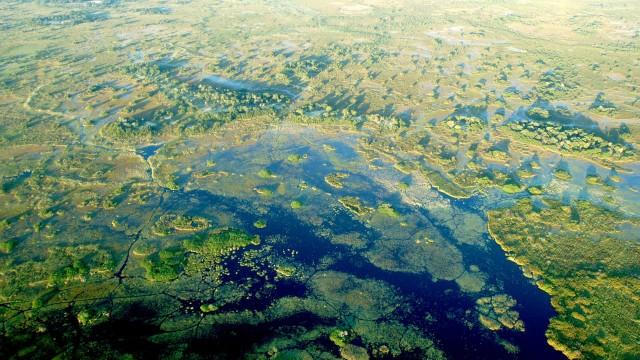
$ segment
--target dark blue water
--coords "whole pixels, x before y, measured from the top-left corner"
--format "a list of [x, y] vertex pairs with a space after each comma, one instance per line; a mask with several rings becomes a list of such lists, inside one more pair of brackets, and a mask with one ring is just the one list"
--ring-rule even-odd
[[[328, 240], [316, 236], [312, 228], [302, 223], [290, 209], [274, 207], [270, 208], [265, 218], [268, 224], [267, 228], [252, 231], [266, 237], [270, 235], [284, 235], [290, 240], [285, 244], [274, 246], [274, 253], [286, 249], [296, 249], [300, 255], [296, 260], [308, 266], [315, 266], [319, 260], [325, 256], [336, 260], [335, 264], [329, 269], [351, 274], [361, 278], [382, 280], [396, 288], [401, 295], [407, 299], [410, 311], [401, 321], [418, 327], [435, 339], [439, 347], [452, 359], [510, 359], [564, 359], [563, 355], [547, 344], [545, 334], [550, 318], [555, 315], [548, 296], [523, 276], [517, 265], [509, 261], [496, 243], [491, 238], [485, 238], [486, 248], [458, 244], [448, 228], [439, 224], [426, 210], [403, 204], [397, 193], [391, 193], [364, 176], [354, 172], [346, 179], [344, 188], [336, 189], [325, 183], [324, 176], [337, 171], [330, 163], [329, 156], [338, 156], [342, 160], [352, 161], [357, 155], [350, 147], [339, 142], [331, 142], [337, 152], [328, 155], [307, 146], [289, 145], [297, 153], [310, 153], [309, 158], [296, 168], [281, 161], [270, 164], [268, 168], [276, 173], [302, 179], [310, 185], [337, 196], [354, 195], [371, 205], [382, 201], [390, 203], [403, 214], [417, 212], [426, 217], [448, 241], [454, 244], [461, 250], [466, 264], [476, 264], [488, 275], [487, 284], [499, 286], [499, 293], [509, 294], [517, 300], [516, 308], [525, 324], [526, 332], [503, 330], [495, 332], [485, 329], [477, 323], [475, 312], [475, 301], [478, 297], [496, 294], [491, 292], [469, 295], [460, 291], [458, 285], [452, 281], [432, 281], [430, 274], [401, 273], [383, 270], [372, 265], [362, 255], [366, 249], [355, 252], [349, 247], [332, 245]], [[325, 219], [323, 226], [337, 233], [357, 231], [369, 239], [370, 244], [380, 236], [373, 230], [352, 217], [345, 209]], [[250, 154], [257, 151], [269, 153], [274, 150], [262, 141], [252, 147], [216, 154], [223, 160], [218, 163], [234, 164], [234, 160], [251, 158]], [[483, 199], [473, 198], [468, 200], [452, 200], [452, 206], [483, 216]], [[279, 284], [270, 300], [300, 291], [299, 284], [283, 282]], [[519, 354], [510, 354], [498, 343], [498, 339], [505, 339], [519, 348]], [[248, 230], [257, 217], [247, 212], [242, 218]], [[269, 299], [263, 299], [262, 306], [267, 306]], [[471, 327], [467, 326], [469, 321], [476, 324]], [[346, 186], [351, 182], [358, 186]], [[424, 319], [435, 318], [436, 322]], [[296, 325], [293, 318], [290, 325]]]
[[156, 152], [164, 145], [162, 144], [153, 144], [155, 145], [150, 145], [138, 148], [136, 151], [136, 153], [143, 157], [146, 160], [150, 157], [156, 154]]
[[[505, 292], [518, 300], [517, 308], [526, 327], [525, 333], [503, 330], [496, 333], [478, 326], [469, 328], [463, 320], [475, 320], [475, 314], [470, 317], [464, 312], [475, 307], [475, 298], [462, 293], [454, 281], [432, 281], [429, 274], [402, 273], [383, 270], [374, 266], [360, 255], [356, 254], [348, 247], [331, 245], [327, 240], [315, 236], [311, 228], [299, 222], [290, 211], [274, 208], [269, 211], [268, 228], [255, 231], [263, 236], [284, 235], [291, 239], [281, 248], [296, 249], [300, 255], [297, 260], [311, 266], [317, 265], [319, 259], [326, 255], [338, 261], [328, 269], [352, 274], [360, 278], [381, 280], [393, 286], [407, 301], [410, 311], [401, 319], [404, 323], [417, 326], [431, 336], [450, 359], [506, 359], [510, 358], [529, 359], [563, 359], [562, 355], [548, 345], [544, 334], [550, 317], [554, 315], [547, 296], [524, 278], [516, 265], [508, 261], [498, 246], [492, 243], [487, 251], [480, 253], [473, 247], [461, 247], [466, 261], [472, 262], [489, 272], [493, 282], [501, 283]], [[334, 231], [361, 231], [366, 235], [369, 231], [345, 211], [337, 213], [334, 219], [328, 219]], [[274, 292], [273, 299], [302, 291], [299, 283], [278, 283], [278, 290]], [[520, 347], [520, 352], [515, 355], [507, 353], [503, 347], [496, 342], [497, 335]], [[290, 325], [297, 325], [297, 319], [291, 319]], [[424, 320], [428, 317], [435, 318], [436, 322]], [[262, 307], [267, 305], [268, 299], [263, 299]], [[250, 223], [254, 218], [250, 218], [245, 222]], [[276, 245], [275, 252], [280, 250]]]

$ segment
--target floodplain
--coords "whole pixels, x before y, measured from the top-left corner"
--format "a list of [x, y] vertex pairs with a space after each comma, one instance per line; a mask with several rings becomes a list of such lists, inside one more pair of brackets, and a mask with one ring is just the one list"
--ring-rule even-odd
[[0, 3], [0, 214], [0, 359], [115, 359], [416, 359], [634, 359], [640, 356], [640, 8], [633, 1], [613, 0], [605, 6], [587, 1], [367, 1], [357, 4], [345, 1], [105, 1], [20, 0]]

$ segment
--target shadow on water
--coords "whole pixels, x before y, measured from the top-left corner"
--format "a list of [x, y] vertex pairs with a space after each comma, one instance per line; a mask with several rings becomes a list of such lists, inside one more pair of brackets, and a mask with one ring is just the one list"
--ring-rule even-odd
[[2, 181], [1, 186], [3, 192], [8, 192], [19, 186], [31, 177], [32, 173], [30, 170], [26, 170], [18, 175], [10, 177], [3, 177], [0, 181]]
[[[545, 100], [539, 99], [534, 103], [527, 107], [521, 107], [509, 118], [508, 122], [530, 119], [550, 123], [567, 127], [573, 127], [578, 128], [616, 144], [627, 144], [623, 136], [629, 133], [629, 129], [627, 125], [603, 130], [599, 122], [579, 112], [575, 112], [564, 106], [556, 106]], [[529, 113], [530, 110], [535, 110], [542, 109], [547, 110], [547, 114], [543, 116], [535, 113]]]
[[291, 89], [280, 86], [274, 86], [254, 81], [236, 80], [231, 79], [217, 75], [208, 75], [203, 78], [204, 81], [217, 87], [240, 91], [252, 92], [261, 91], [267, 91], [284, 94], [292, 99], [298, 98], [299, 94]]

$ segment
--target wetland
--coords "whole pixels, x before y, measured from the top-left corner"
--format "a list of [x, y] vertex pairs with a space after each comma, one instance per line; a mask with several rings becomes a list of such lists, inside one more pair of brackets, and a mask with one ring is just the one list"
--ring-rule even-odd
[[368, 1], [363, 3], [306, 1], [20, 1], [0, 3], [0, 100], [0, 359], [27, 359], [633, 359], [640, 357], [640, 103], [640, 7], [632, 1], [614, 0], [605, 8], [587, 1], [505, 3], [487, 0], [454, 2]]

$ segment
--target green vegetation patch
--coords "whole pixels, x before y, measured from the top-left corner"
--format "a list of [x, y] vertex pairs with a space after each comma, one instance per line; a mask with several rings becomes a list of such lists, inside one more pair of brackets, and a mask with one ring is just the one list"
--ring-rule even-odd
[[287, 156], [287, 160], [289, 163], [296, 164], [296, 165], [299, 164], [304, 161], [308, 158], [308, 155], [306, 154], [301, 154], [303, 155], [297, 154], [291, 154]]
[[554, 176], [559, 179], [561, 180], [568, 181], [572, 179], [572, 175], [571, 174], [568, 170], [562, 169], [556, 169], [554, 172]]
[[383, 203], [376, 208], [377, 212], [382, 215], [393, 218], [397, 218], [400, 217], [400, 213], [389, 204], [387, 203]]
[[179, 246], [175, 246], [167, 249], [163, 249], [146, 257], [142, 263], [142, 267], [146, 270], [146, 278], [149, 280], [159, 282], [166, 282], [174, 280], [179, 276], [182, 271], [185, 261], [185, 253], [183, 248]]
[[598, 185], [604, 185], [604, 182], [602, 178], [597, 174], [590, 174], [586, 176], [585, 179], [586, 184], [595, 186]]
[[[423, 168], [422, 174], [427, 178], [431, 185], [439, 191], [451, 197], [461, 199], [468, 198], [472, 195], [470, 191], [458, 185], [454, 182], [444, 176], [438, 171]], [[474, 180], [478, 179], [475, 175], [471, 175]]]
[[299, 200], [294, 200], [290, 202], [290, 207], [295, 210], [299, 209], [303, 207], [303, 203]]
[[346, 208], [346, 209], [359, 216], [363, 216], [368, 214], [373, 210], [369, 207], [365, 206], [359, 198], [351, 196], [345, 196], [347, 197], [342, 197], [337, 200]]
[[219, 309], [218, 308], [215, 304], [201, 304], [199, 308], [202, 313], [209, 313], [214, 312]]
[[517, 303], [513, 298], [505, 294], [500, 294], [492, 296], [480, 298], [476, 300], [476, 309], [478, 312], [478, 320], [483, 326], [491, 330], [496, 331], [503, 328], [516, 330], [519, 331], [524, 331], [525, 329], [524, 323], [520, 320], [518, 312], [512, 309]]
[[502, 191], [503, 191], [508, 194], [513, 194], [521, 192], [523, 190], [522, 186], [521, 186], [515, 182], [511, 181], [510, 181], [501, 186]]
[[263, 229], [267, 227], [267, 221], [263, 219], [259, 219], [254, 222], [253, 226], [258, 229]]
[[335, 188], [339, 189], [343, 188], [343, 185], [342, 180], [343, 180], [349, 177], [349, 174], [345, 173], [341, 173], [340, 172], [336, 173], [330, 174], [324, 177], [325, 182], [331, 186]]
[[100, 131], [101, 135], [110, 140], [115, 142], [134, 143], [144, 143], [150, 141], [156, 130], [156, 126], [151, 122], [141, 117], [119, 117], [118, 119], [102, 127]]
[[40, 257], [18, 263], [3, 263], [0, 269], [2, 276], [0, 290], [0, 298], [16, 303], [15, 309], [20, 309], [29, 304], [33, 304], [37, 307], [43, 306], [56, 295], [59, 288], [66, 286], [75, 286], [79, 284], [104, 280], [112, 276], [115, 266], [113, 256], [109, 251], [94, 245], [81, 245], [77, 246], [65, 247], [52, 246]]
[[630, 158], [634, 156], [635, 152], [631, 145], [621, 142], [614, 143], [580, 128], [554, 124], [550, 122], [526, 121], [517, 121], [509, 124], [509, 129], [528, 140], [566, 152], [572, 153], [587, 154], [618, 160]]
[[251, 245], [258, 245], [260, 240], [258, 235], [253, 236], [241, 230], [233, 229], [217, 229], [203, 236], [198, 236], [184, 241], [184, 247], [187, 251], [210, 256], [221, 256], [226, 255], [241, 248]]
[[270, 171], [271, 170], [264, 168], [266, 169], [262, 169], [258, 172], [258, 176], [265, 179], [274, 178], [278, 177]]
[[637, 320], [640, 309], [640, 279], [637, 275], [640, 271], [640, 242], [620, 239], [616, 237], [624, 224], [639, 224], [639, 219], [626, 218], [619, 213], [602, 208], [586, 201], [578, 201], [571, 205], [564, 205], [557, 201], [547, 200], [545, 207], [534, 206], [531, 199], [522, 199], [512, 208], [489, 212], [489, 229], [494, 238], [513, 260], [521, 266], [526, 274], [534, 279], [540, 288], [552, 296], [552, 304], [558, 315], [552, 319], [547, 334], [548, 342], [570, 358], [598, 359], [607, 357], [632, 359], [640, 357], [640, 324]]
[[172, 214], [161, 215], [160, 217], [153, 227], [153, 232], [158, 235], [168, 235], [177, 232], [194, 232], [203, 230], [209, 228], [210, 222], [205, 218], [197, 216], [180, 215]]
[[15, 247], [17, 245], [17, 241], [14, 239], [9, 239], [11, 240], [0, 241], [0, 253], [4, 253], [7, 254], [11, 252]]

